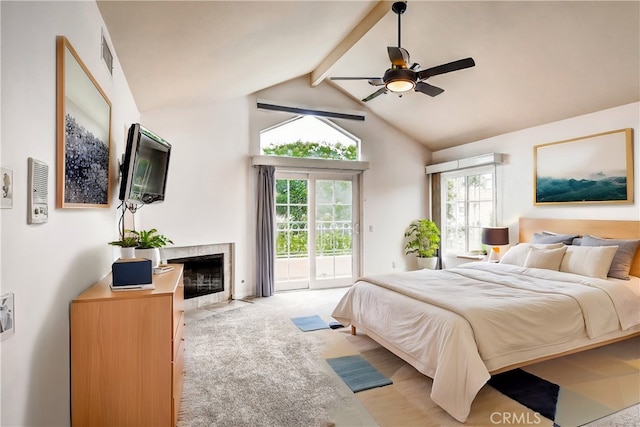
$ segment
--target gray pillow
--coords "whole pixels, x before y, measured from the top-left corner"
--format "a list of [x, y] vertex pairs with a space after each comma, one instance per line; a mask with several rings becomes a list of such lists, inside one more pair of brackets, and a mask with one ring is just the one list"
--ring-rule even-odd
[[581, 246], [618, 246], [618, 248], [611, 264], [608, 275], [610, 277], [626, 280], [629, 280], [629, 273], [636, 250], [640, 244], [640, 240], [630, 239], [604, 239], [588, 235], [582, 236]]
[[566, 245], [571, 245], [574, 238], [579, 236], [575, 234], [571, 235], [565, 234], [553, 234], [542, 232], [544, 233], [534, 233], [532, 237], [531, 243], [544, 244], [563, 243]]

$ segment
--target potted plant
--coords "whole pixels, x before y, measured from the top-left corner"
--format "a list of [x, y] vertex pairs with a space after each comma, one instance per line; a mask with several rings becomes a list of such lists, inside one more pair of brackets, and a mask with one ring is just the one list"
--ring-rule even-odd
[[120, 258], [124, 259], [133, 258], [135, 257], [135, 249], [138, 245], [138, 237], [134, 235], [124, 235], [119, 240], [110, 242], [107, 244], [120, 247]]
[[140, 231], [130, 230], [131, 233], [137, 237], [138, 243], [136, 249], [136, 257], [148, 259], [152, 261], [152, 267], [157, 267], [160, 262], [160, 253], [159, 249], [173, 243], [172, 240], [161, 234], [158, 234], [158, 230], [154, 228], [147, 230], [142, 230]]
[[435, 222], [427, 219], [419, 219], [411, 222], [404, 235], [408, 240], [405, 246], [405, 255], [416, 254], [419, 268], [427, 268], [434, 269], [437, 265], [437, 251], [439, 247], [440, 237], [440, 231]]

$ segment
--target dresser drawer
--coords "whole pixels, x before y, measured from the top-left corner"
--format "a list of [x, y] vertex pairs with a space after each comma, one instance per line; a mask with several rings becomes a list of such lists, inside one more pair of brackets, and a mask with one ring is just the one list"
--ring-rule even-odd
[[173, 371], [172, 400], [172, 412], [173, 426], [176, 426], [180, 407], [183, 383], [184, 367], [184, 359], [185, 353], [184, 342], [181, 340], [178, 345], [177, 354], [175, 360], [172, 365]]
[[[180, 348], [184, 341], [184, 328], [185, 326], [184, 315], [183, 313], [178, 322], [177, 329], [173, 338], [172, 343], [172, 361], [177, 361], [178, 352]], [[180, 350], [183, 351], [183, 349]]]
[[181, 276], [177, 287], [173, 295], [173, 299], [172, 303], [173, 307], [173, 336], [175, 336], [179, 327], [181, 323], [184, 323], [183, 314], [184, 316], [184, 290], [183, 281]]

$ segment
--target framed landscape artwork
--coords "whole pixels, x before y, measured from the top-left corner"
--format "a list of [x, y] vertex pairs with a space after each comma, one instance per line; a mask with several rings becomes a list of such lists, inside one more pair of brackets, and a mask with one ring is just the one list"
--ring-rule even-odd
[[58, 36], [57, 41], [57, 196], [57, 208], [108, 208], [110, 200], [110, 135], [111, 103], [69, 42], [64, 36]]
[[633, 140], [632, 129], [622, 129], [579, 138], [534, 146], [534, 205], [578, 203], [633, 203]]

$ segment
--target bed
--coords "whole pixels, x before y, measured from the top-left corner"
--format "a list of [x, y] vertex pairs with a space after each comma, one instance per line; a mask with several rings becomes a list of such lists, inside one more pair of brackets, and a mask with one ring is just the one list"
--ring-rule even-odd
[[[470, 262], [445, 270], [422, 270], [362, 278], [355, 283], [338, 303], [332, 314], [336, 320], [370, 337], [433, 379], [431, 399], [459, 422], [467, 420], [474, 397], [493, 374], [640, 335], [640, 250], [634, 240], [640, 239], [640, 221], [563, 220], [520, 218], [519, 223], [519, 242], [525, 242], [510, 248], [499, 263]], [[620, 255], [627, 255], [621, 273], [613, 267], [620, 267]]]

